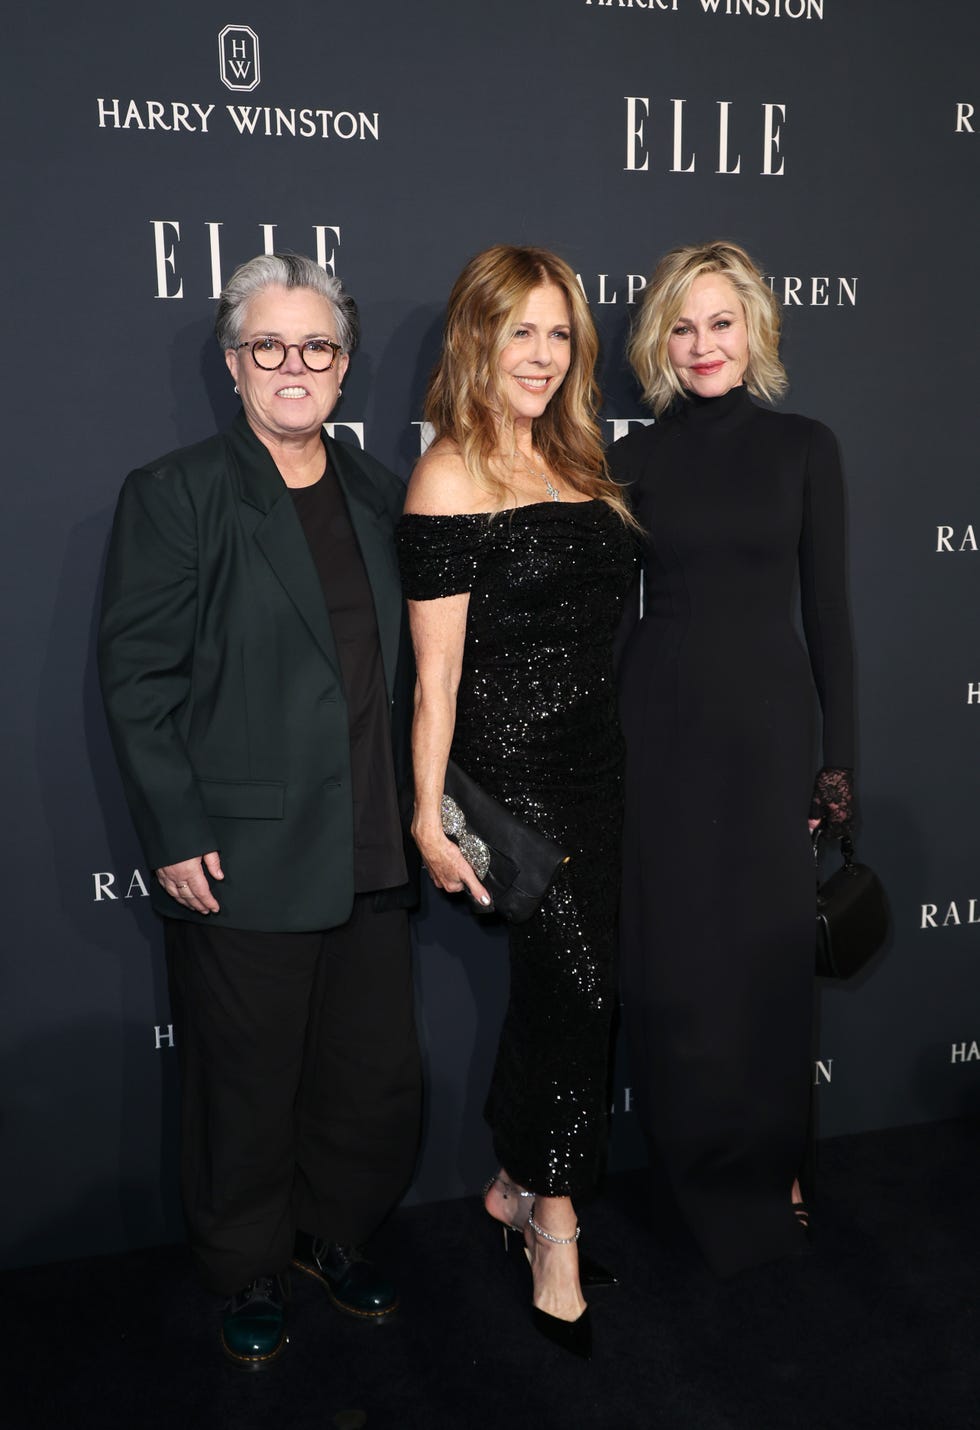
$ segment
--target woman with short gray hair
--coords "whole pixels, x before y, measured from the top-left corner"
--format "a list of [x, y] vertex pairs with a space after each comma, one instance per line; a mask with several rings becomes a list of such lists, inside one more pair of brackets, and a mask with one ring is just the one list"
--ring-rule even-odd
[[344, 289], [339, 279], [328, 273], [310, 258], [294, 253], [274, 253], [258, 256], [239, 267], [232, 275], [219, 296], [215, 318], [215, 332], [218, 343], [223, 352], [235, 349], [240, 342], [249, 303], [266, 288], [279, 287], [286, 290], [303, 289], [320, 296], [331, 306], [340, 344], [348, 357], [355, 351], [359, 338], [359, 317], [354, 300]]
[[220, 1344], [236, 1365], [261, 1369], [286, 1345], [283, 1277], [290, 1264], [319, 1281], [334, 1307], [363, 1321], [382, 1319], [398, 1305], [395, 1289], [358, 1251], [408, 1183], [417, 1147], [421, 1095], [406, 912], [415, 899], [417, 860], [401, 832], [412, 803], [408, 742], [414, 677], [392, 538], [405, 493], [402, 482], [362, 450], [325, 435], [358, 335], [357, 308], [339, 281], [299, 254], [254, 257], [233, 274], [218, 301], [216, 333], [243, 408], [229, 430], [132, 471], [120, 495], [109, 552], [100, 643], [100, 670], [108, 718], [132, 815], [155, 880], [150, 893], [163, 922], [181, 1076], [183, 1200], [193, 1249], [207, 1287], [226, 1298]]

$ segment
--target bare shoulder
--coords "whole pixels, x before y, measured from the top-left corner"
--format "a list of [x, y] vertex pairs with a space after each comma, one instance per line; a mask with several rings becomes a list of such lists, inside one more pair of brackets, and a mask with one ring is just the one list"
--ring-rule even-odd
[[467, 514], [485, 508], [485, 494], [480, 490], [467, 470], [454, 442], [447, 438], [442, 438], [427, 449], [416, 465], [409, 480], [404, 510], [406, 514], [439, 515]]

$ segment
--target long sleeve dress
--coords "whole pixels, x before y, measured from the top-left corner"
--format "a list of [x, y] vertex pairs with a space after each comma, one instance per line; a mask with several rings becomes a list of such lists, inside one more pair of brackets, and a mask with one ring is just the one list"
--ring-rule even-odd
[[[622, 940], [624, 1009], [638, 1110], [666, 1165], [676, 1198], [710, 1265], [722, 1275], [802, 1248], [803, 1239], [790, 1205], [790, 1190], [804, 1160], [810, 1099], [814, 961], [814, 874], [807, 819], [817, 758], [815, 686], [822, 712], [823, 765], [853, 766], [852, 659], [846, 598], [842, 485], [835, 438], [821, 423], [757, 407], [739, 386], [718, 399], [687, 398], [665, 419], [615, 444], [609, 461], [648, 536], [644, 558], [644, 612], [625, 646], [621, 685], [627, 764]], [[801, 642], [793, 615], [800, 609], [805, 640]]]
[[610, 1023], [616, 999], [614, 963], [622, 817], [622, 737], [616, 707], [612, 646], [636, 562], [635, 539], [615, 511], [599, 501], [534, 503], [495, 515], [404, 516], [398, 532], [403, 589], [411, 602], [470, 592], [451, 757], [487, 791], [531, 826], [560, 844], [571, 856], [531, 920], [509, 927], [511, 989], [486, 1109], [498, 1160], [517, 1181], [543, 1195], [574, 1195], [590, 1190], [601, 1167], [607, 1127]]

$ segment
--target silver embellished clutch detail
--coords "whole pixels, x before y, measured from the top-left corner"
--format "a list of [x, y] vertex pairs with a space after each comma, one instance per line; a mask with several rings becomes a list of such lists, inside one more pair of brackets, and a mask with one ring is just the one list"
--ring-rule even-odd
[[472, 867], [478, 878], [482, 881], [489, 870], [491, 859], [490, 849], [484, 840], [468, 829], [463, 811], [457, 803], [448, 795], [444, 793], [441, 803], [442, 826], [445, 834], [457, 844], [467, 861]]
[[568, 856], [560, 846], [528, 826], [485, 791], [453, 762], [448, 761], [441, 807], [442, 826], [447, 836], [456, 843], [491, 896], [492, 905], [489, 909], [474, 902], [473, 907], [480, 912], [498, 912], [510, 922], [524, 922], [534, 914]]

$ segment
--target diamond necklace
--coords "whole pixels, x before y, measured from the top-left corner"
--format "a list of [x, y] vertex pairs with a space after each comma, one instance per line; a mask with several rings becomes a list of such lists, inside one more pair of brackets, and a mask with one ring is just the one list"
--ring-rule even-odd
[[529, 474], [533, 477], [543, 480], [549, 499], [554, 502], [561, 502], [561, 495], [559, 489], [553, 484], [545, 471], [536, 471], [515, 444], [513, 457], [519, 459]]

